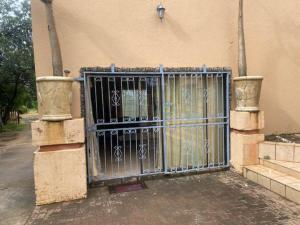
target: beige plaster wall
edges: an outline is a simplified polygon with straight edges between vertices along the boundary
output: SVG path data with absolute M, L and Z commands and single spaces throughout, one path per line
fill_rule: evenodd
M 165 66 L 199 66 L 205 64 L 209 66 L 230 66 L 233 70 L 233 76 L 237 75 L 237 26 L 238 0 L 162 0 L 166 10 L 165 20 L 161 23 L 156 14 L 156 6 L 161 0 L 54 0 L 54 10 L 59 38 L 61 43 L 64 67 L 72 71 L 71 76 L 78 76 L 80 68 L 84 66 L 107 66 L 114 62 L 118 66 L 134 67 L 139 66 L 157 66 L 161 63 Z M 299 102 L 300 82 L 300 0 L 245 0 L 245 25 L 248 65 L 249 75 L 264 75 L 264 81 L 262 89 L 261 107 L 265 112 L 265 133 L 288 132 L 300 131 L 300 106 Z M 34 49 L 36 66 L 36 76 L 51 75 L 51 62 L 45 14 L 43 6 L 40 0 L 32 0 L 33 32 Z M 79 86 L 74 84 L 73 117 L 80 117 Z

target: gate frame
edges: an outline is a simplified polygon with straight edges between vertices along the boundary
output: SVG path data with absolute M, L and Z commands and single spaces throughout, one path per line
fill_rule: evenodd
M 104 182 L 108 180 L 123 179 L 123 178 L 151 176 L 157 174 L 161 174 L 165 175 L 170 174 L 177 174 L 199 172 L 221 169 L 228 169 L 230 166 L 230 112 L 231 90 L 231 80 L 232 70 L 227 67 L 207 67 L 205 64 L 201 67 L 165 67 L 165 69 L 161 63 L 158 68 L 140 68 L 142 67 L 132 68 L 128 67 L 122 68 L 115 67 L 114 63 L 109 67 L 85 67 L 81 68 L 79 77 L 74 79 L 80 82 L 81 115 L 84 119 L 85 123 L 85 141 L 88 142 L 86 133 L 91 132 L 89 127 L 87 126 L 86 117 L 86 113 L 88 110 L 86 90 L 87 90 L 87 74 L 102 74 L 111 75 L 115 74 L 145 75 L 149 74 L 151 75 L 156 74 L 161 76 L 161 112 L 163 115 L 162 122 L 162 126 L 156 126 L 162 128 L 163 132 L 162 146 L 163 160 L 162 172 L 141 174 L 137 176 L 136 175 L 99 180 L 96 182 Z M 168 171 L 167 167 L 166 134 L 165 129 L 168 127 L 164 118 L 165 114 L 164 104 L 165 105 L 164 75 L 172 72 L 177 74 L 181 73 L 184 74 L 194 72 L 194 73 L 209 74 L 222 73 L 226 75 L 225 92 L 224 101 L 225 99 L 224 108 L 225 117 L 224 118 L 225 122 L 223 124 L 226 128 L 224 128 L 224 141 L 226 141 L 224 152 L 224 165 L 216 167 L 208 167 L 178 171 Z M 86 160 L 88 183 L 90 184 L 94 182 L 91 175 L 88 173 L 89 169 L 88 149 L 86 144 Z M 207 122 L 205 125 L 209 125 Z

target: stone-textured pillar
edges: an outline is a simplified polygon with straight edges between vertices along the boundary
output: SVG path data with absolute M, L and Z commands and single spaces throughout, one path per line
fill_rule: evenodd
M 260 130 L 264 128 L 264 111 L 253 112 L 231 111 L 230 113 L 231 119 L 230 123 L 231 131 L 231 164 L 238 172 L 242 173 L 243 166 L 259 164 L 259 157 L 258 144 L 264 140 L 264 134 L 260 133 Z
M 33 145 L 38 146 L 37 150 L 34 154 L 34 174 L 35 184 L 36 204 L 39 205 L 72 200 L 76 199 L 85 198 L 87 194 L 86 157 L 85 150 L 84 122 L 82 118 L 55 122 L 41 121 L 39 120 L 32 123 L 32 141 Z

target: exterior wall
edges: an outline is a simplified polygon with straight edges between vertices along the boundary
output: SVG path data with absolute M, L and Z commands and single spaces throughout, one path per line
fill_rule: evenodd
M 78 76 L 80 68 L 86 66 L 107 66 L 114 62 L 119 67 L 142 67 L 147 66 L 156 67 L 160 64 L 171 67 L 186 66 L 227 66 L 233 68 L 233 76 L 237 76 L 237 32 L 238 0 L 167 0 L 163 1 L 166 11 L 165 19 L 161 23 L 156 14 L 156 7 L 161 0 L 71 0 L 55 0 L 54 5 L 54 10 L 57 28 L 62 50 L 64 68 L 70 68 L 72 77 Z M 299 92 L 300 76 L 300 28 L 300 0 L 294 0 L 284 1 L 280 0 L 245 0 L 245 26 L 248 68 L 248 75 L 264 75 L 261 100 L 261 109 L 265 111 L 265 133 L 292 132 L 300 131 L 300 107 L 296 97 Z M 51 59 L 45 14 L 44 8 L 40 0 L 32 0 L 33 32 L 33 37 L 36 68 L 36 76 L 52 75 Z M 80 105 L 79 84 L 73 86 L 73 107 L 72 112 L 74 117 L 80 117 Z

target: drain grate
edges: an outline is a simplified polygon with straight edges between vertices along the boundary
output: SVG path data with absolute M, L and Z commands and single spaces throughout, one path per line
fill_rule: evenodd
M 118 193 L 129 192 L 142 190 L 147 188 L 146 184 L 142 181 L 136 181 L 138 182 L 133 182 L 125 184 L 121 184 L 109 186 L 109 191 L 111 194 L 116 193 Z

